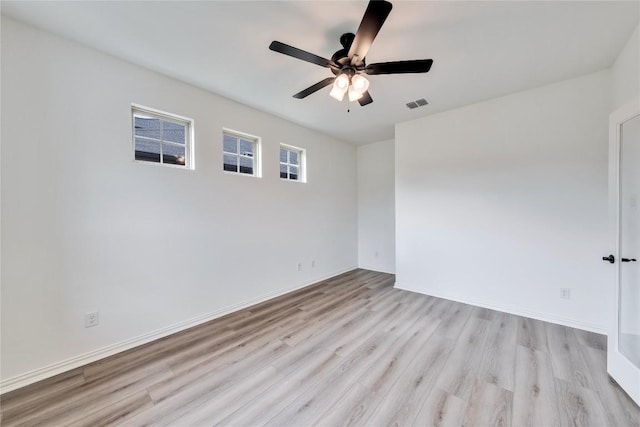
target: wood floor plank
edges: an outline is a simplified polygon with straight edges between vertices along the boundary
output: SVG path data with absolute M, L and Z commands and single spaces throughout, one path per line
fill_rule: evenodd
M 131 418 L 145 410 L 153 406 L 153 402 L 146 391 L 141 391 L 112 404 L 102 408 L 83 417 L 69 424 L 68 427 L 83 427 L 106 426 L 112 426 L 119 425 L 126 420 Z
M 559 426 L 560 422 L 555 385 L 550 357 L 548 353 L 539 351 L 529 347 L 517 346 L 516 372 L 513 407 L 513 424 L 519 426 Z
M 396 289 L 391 288 L 391 291 L 386 294 L 383 298 L 379 298 L 375 300 L 368 304 L 367 309 L 374 311 L 382 309 L 391 304 L 400 303 L 399 299 L 402 299 L 403 295 L 403 291 Z
M 377 359 L 385 354 L 388 349 L 397 346 L 398 337 L 386 332 L 380 332 L 362 345 L 360 351 L 354 351 L 338 369 L 330 373 L 322 382 L 318 383 L 316 388 L 310 389 L 299 395 L 295 400 L 267 422 L 265 426 L 300 425 L 310 425 L 324 413 L 333 407 L 337 399 L 345 393 L 352 383 L 350 378 L 358 378 L 372 367 Z
M 26 410 L 17 407 L 11 413 L 3 413 L 3 426 L 18 425 L 48 425 L 57 426 L 70 424 L 83 417 L 88 413 L 94 412 L 110 406 L 123 399 L 128 398 L 146 389 L 152 385 L 172 377 L 173 373 L 167 366 L 155 365 L 151 367 L 142 365 L 133 370 L 128 371 L 126 375 L 121 375 L 114 377 L 104 377 L 89 383 L 82 383 L 74 393 L 65 393 L 59 394 L 52 398 L 40 401 L 38 406 L 33 406 Z
M 176 378 L 158 383 L 148 389 L 150 395 L 154 402 L 154 407 L 124 424 L 129 426 L 168 424 L 172 423 L 191 412 L 199 410 L 202 406 L 207 405 L 209 401 L 222 399 L 233 386 L 239 382 L 249 382 L 253 379 L 275 374 L 275 369 L 271 367 L 263 368 L 262 360 L 268 366 L 270 360 L 275 359 L 289 347 L 285 344 L 280 342 L 270 342 L 247 358 L 246 365 L 239 362 L 219 366 L 209 371 L 203 367 Z
M 393 277 L 389 276 L 384 276 L 376 275 L 371 279 L 363 281 L 367 287 L 373 290 L 378 290 L 381 288 L 392 288 L 395 281 Z
M 399 303 L 395 303 L 386 308 L 371 312 L 372 314 L 366 316 L 366 323 L 362 325 L 359 334 L 355 329 L 351 329 L 350 333 L 344 339 L 334 343 L 331 347 L 337 354 L 344 356 L 348 355 L 374 334 L 380 331 L 379 325 L 392 325 L 396 323 L 398 318 L 404 309 L 403 305 Z
M 241 317 L 231 322 L 227 322 L 227 326 L 232 329 L 238 329 L 241 323 L 245 322 L 246 324 L 247 319 L 254 319 L 260 316 L 268 317 L 280 313 L 293 307 L 298 307 L 302 301 L 312 300 L 318 298 L 326 297 L 326 293 L 322 288 L 318 288 L 312 291 L 297 295 L 298 296 L 279 299 L 275 301 L 271 300 L 264 303 L 258 308 L 251 308 L 249 316 Z
M 455 345 L 449 357 L 447 364 L 440 374 L 436 386 L 441 389 L 466 401 L 469 399 L 472 391 L 481 360 L 482 350 L 487 331 L 491 323 L 483 319 L 475 318 L 468 321 L 457 340 Z
M 606 335 L 598 334 L 592 332 L 575 329 L 575 332 L 581 345 L 592 348 L 607 351 L 607 339 Z
M 197 358 L 211 356 L 209 355 L 220 353 L 236 344 L 243 337 L 231 329 L 221 328 L 216 334 L 210 335 L 208 339 L 204 339 L 198 342 L 184 348 L 179 347 L 172 353 L 167 354 L 163 359 L 171 366 L 179 366 Z
M 404 303 L 400 303 L 401 307 L 401 311 L 399 315 L 388 321 L 378 326 L 378 328 L 384 331 L 389 332 L 398 336 L 401 336 L 415 324 L 416 320 L 426 318 L 422 313 L 425 309 L 425 299 L 413 299 Z M 436 319 L 430 316 L 429 320 L 435 321 Z M 442 322 L 438 321 L 438 325 Z
M 161 382 L 149 387 L 149 393 L 156 404 L 178 394 L 190 394 L 197 385 L 209 389 L 217 389 L 229 381 L 247 376 L 251 373 L 246 369 L 256 363 L 256 369 L 276 359 L 287 351 L 289 346 L 277 340 L 267 342 L 244 355 L 240 352 L 230 353 L 227 359 L 215 358 L 208 363 L 199 365 Z
M 545 322 L 539 320 L 521 317 L 519 317 L 518 322 L 519 326 L 518 337 L 518 345 L 548 353 L 549 351 L 545 326 Z
M 351 313 L 337 321 L 329 322 L 321 327 L 315 327 L 318 332 L 293 346 L 289 352 L 271 364 L 284 374 L 300 361 L 318 352 L 329 352 L 344 355 L 348 355 L 350 351 L 357 348 L 378 332 L 375 326 L 382 320 L 392 321 L 392 316 L 384 316 L 384 312 L 373 312 L 364 310 L 355 314 Z M 290 338 L 290 333 L 285 336 Z M 390 308 L 389 313 L 394 312 Z M 397 311 L 396 316 L 401 312 Z
M 277 383 L 272 387 L 265 391 L 263 395 L 245 404 L 223 419 L 216 425 L 227 426 L 248 426 L 261 425 L 274 417 L 289 405 L 301 394 L 311 389 L 317 389 L 324 380 L 332 372 L 346 361 L 335 353 L 315 352 L 299 368 L 285 374 L 281 372 L 283 380 Z
M 11 393 L 0 395 L 0 407 L 4 416 L 10 418 L 12 413 L 17 411 L 21 412 L 38 411 L 30 406 L 41 407 L 42 403 L 47 401 L 62 393 L 76 389 L 81 386 L 86 382 L 83 374 L 83 368 L 78 368 L 26 387 L 17 390 Z
M 455 339 L 459 336 L 462 330 L 470 317 L 473 310 L 473 307 L 469 305 L 457 303 L 450 301 L 448 305 L 451 308 L 438 316 L 442 321 L 439 326 L 437 333 L 445 337 Z
M 440 298 L 431 297 L 434 299 L 433 303 L 430 308 L 429 313 L 431 315 L 440 318 L 442 318 L 450 316 L 450 312 L 458 308 L 457 303 L 453 301 Z
M 364 373 L 355 382 L 325 413 L 320 415 L 313 423 L 319 425 L 367 425 L 369 419 L 380 406 L 394 383 L 400 379 L 403 372 L 414 364 L 424 360 L 421 356 L 416 359 L 415 354 L 424 356 L 423 350 L 439 323 L 440 319 L 433 319 L 429 321 L 416 321 L 407 332 L 408 339 L 404 341 L 398 340 L 393 348 L 389 349 Z M 384 423 L 381 419 L 376 418 L 374 423 Z M 440 349 L 434 354 L 439 354 L 444 351 Z
M 348 426 L 551 426 L 578 425 L 640 427 L 640 409 L 606 373 L 606 341 L 605 336 L 393 288 L 394 275 L 357 269 L 284 295 L 24 388 L 0 396 L 0 423 L 4 426 L 181 426 Z
M 364 307 L 369 310 L 376 311 L 375 308 L 376 304 L 383 308 L 391 303 L 389 298 L 393 295 L 402 292 L 389 286 L 379 287 L 380 288 L 371 289 L 373 293 L 370 297 L 366 299 Z
M 284 333 L 291 324 L 286 324 L 272 323 L 264 327 L 257 327 L 252 330 L 244 330 L 240 339 L 226 343 L 224 347 L 218 348 L 214 351 L 189 358 L 181 358 L 178 362 L 174 360 L 170 360 L 170 365 L 172 369 L 177 375 L 199 369 L 211 369 L 215 366 L 219 366 L 240 361 L 244 355 L 254 352 L 276 340 Z M 284 320 L 291 321 L 293 317 L 289 316 Z
M 594 389 L 594 385 L 593 380 L 588 368 L 580 345 L 573 329 L 557 325 L 547 323 L 545 327 L 552 365 L 555 377 L 569 382 L 573 382 L 582 387 Z
M 200 400 L 191 400 L 188 404 L 188 410 L 181 412 L 180 416 L 176 416 L 175 410 L 170 417 L 165 417 L 162 421 L 163 425 L 176 427 L 213 425 L 232 413 L 240 406 L 263 394 L 274 384 L 282 379 L 275 368 L 270 366 L 253 373 L 242 381 L 232 382 L 229 387 L 209 398 L 200 398 Z
M 486 320 L 492 320 L 493 314 L 495 311 L 482 307 L 474 307 L 472 312 L 472 316 L 480 318 Z
M 339 307 L 347 302 L 361 298 L 368 292 L 371 291 L 367 288 L 359 287 L 340 294 L 333 295 L 321 304 L 311 303 L 300 306 L 300 310 L 306 312 L 308 316 L 319 316 L 323 314 L 332 312 L 333 309 Z
M 272 325 L 280 325 L 281 321 L 285 321 L 290 322 L 295 319 L 302 319 L 304 318 L 299 307 L 294 306 L 280 311 L 264 313 L 247 319 L 243 319 L 237 323 L 229 326 L 232 330 L 241 335 L 248 332 L 253 331 L 259 328 L 262 329 L 266 328 Z
M 434 427 L 462 426 L 465 412 L 467 406 L 467 402 L 455 396 L 445 392 L 435 387 L 429 394 L 417 414 L 412 426 L 419 427 L 433 426 Z
M 377 403 L 374 412 L 367 418 L 363 417 L 362 420 L 365 425 L 387 425 L 408 426 L 413 425 L 431 390 L 433 389 L 439 373 L 445 365 L 454 343 L 452 339 L 435 334 L 431 334 L 416 353 L 416 355 L 404 371 Z
M 508 426 L 512 425 L 512 413 L 513 393 L 495 385 L 476 379 L 467 406 L 463 423 L 464 427 L 479 426 Z
M 596 386 L 598 395 L 603 404 L 604 409 L 608 419 L 609 425 L 616 426 L 640 427 L 640 407 L 635 404 L 631 399 L 609 375 L 606 370 L 607 362 L 607 356 L 605 351 L 592 347 L 586 347 L 585 352 L 586 360 Z
M 516 362 L 516 353 L 518 329 L 518 320 L 516 316 L 505 313 L 495 313 L 487 330 L 486 337 L 482 347 L 481 355 L 482 359 L 478 366 L 476 376 L 483 381 L 494 384 L 506 390 L 513 391 L 514 389 Z
M 363 309 L 364 305 L 364 301 L 348 303 L 340 307 L 336 307 L 332 313 L 325 313 L 317 317 L 313 317 L 297 326 L 290 329 L 288 333 L 281 339 L 289 345 L 294 346 L 303 341 L 314 340 L 324 334 L 326 330 L 330 329 L 336 326 L 336 319 L 339 319 L 341 328 L 348 328 L 365 319 L 362 318 L 368 316 L 372 312 Z
M 591 390 L 569 382 L 555 378 L 556 393 L 558 397 L 558 402 L 561 426 L 569 426 L 573 427 L 584 426 L 606 426 L 608 423 L 604 408 L 596 393 Z

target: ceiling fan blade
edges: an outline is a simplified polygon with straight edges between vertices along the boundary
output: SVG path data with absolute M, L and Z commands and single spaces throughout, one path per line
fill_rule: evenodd
M 365 67 L 364 72 L 369 75 L 386 74 L 418 73 L 425 73 L 429 71 L 432 65 L 433 61 L 432 59 L 427 59 L 423 60 L 418 60 L 396 61 L 370 64 Z
M 283 43 L 277 41 L 273 41 L 269 47 L 270 50 L 284 54 L 298 59 L 328 68 L 337 66 L 334 62 L 330 60 L 305 51 Z
M 361 106 L 364 106 L 369 104 L 373 102 L 373 100 L 368 91 L 365 91 L 361 97 L 361 98 L 358 99 L 358 101 Z
M 329 77 L 293 95 L 293 97 L 298 99 L 302 99 L 331 84 L 332 84 L 336 77 Z
M 348 56 L 351 60 L 351 65 L 357 65 L 361 64 L 380 29 L 388 16 L 392 8 L 392 4 L 383 0 L 370 0 L 368 6 L 348 52 Z

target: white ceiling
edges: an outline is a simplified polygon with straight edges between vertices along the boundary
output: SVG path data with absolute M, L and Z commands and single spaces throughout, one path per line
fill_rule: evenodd
M 267 50 L 271 40 L 277 40 L 328 58 L 339 48 L 339 36 L 345 32 L 355 32 L 367 5 L 366 1 L 189 1 L 37 2 L 2 1 L 1 13 L 262 110 L 347 141 L 360 144 L 393 138 L 393 127 L 395 123 L 607 68 L 611 65 L 639 21 L 639 1 L 394 1 L 391 13 L 368 54 L 367 63 L 397 60 L 433 58 L 434 65 L 428 74 L 370 76 L 370 91 L 375 103 L 362 107 L 353 103 L 348 114 L 346 102 L 340 103 L 329 97 L 327 87 L 303 100 L 292 99 L 293 94 L 331 75 L 330 70 Z M 404 103 L 424 97 L 431 101 L 429 106 L 409 111 Z

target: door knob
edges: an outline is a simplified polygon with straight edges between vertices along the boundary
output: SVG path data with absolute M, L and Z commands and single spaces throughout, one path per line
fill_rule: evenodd
M 610 253 L 610 255 L 606 257 L 602 257 L 603 262 L 604 261 L 608 261 L 608 262 L 613 264 L 615 261 L 614 255 L 611 255 Z
M 638 261 L 634 258 L 628 259 L 630 258 L 621 258 L 621 262 L 635 262 Z

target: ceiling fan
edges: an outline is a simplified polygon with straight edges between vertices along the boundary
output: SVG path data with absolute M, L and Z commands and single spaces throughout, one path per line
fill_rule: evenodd
M 344 47 L 332 55 L 330 60 L 275 40 L 270 44 L 269 49 L 298 59 L 331 69 L 335 77 L 329 77 L 293 95 L 294 98 L 302 99 L 329 85 L 333 84 L 330 95 L 341 102 L 347 92 L 350 101 L 358 101 L 361 106 L 368 105 L 374 101 L 368 91 L 369 83 L 363 74 L 370 75 L 414 73 L 425 73 L 429 71 L 433 63 L 433 59 L 425 59 L 376 63 L 367 65 L 365 59 L 369 49 L 393 7 L 390 2 L 382 0 L 370 0 L 362 20 L 356 34 L 346 33 L 340 37 L 340 44 Z

